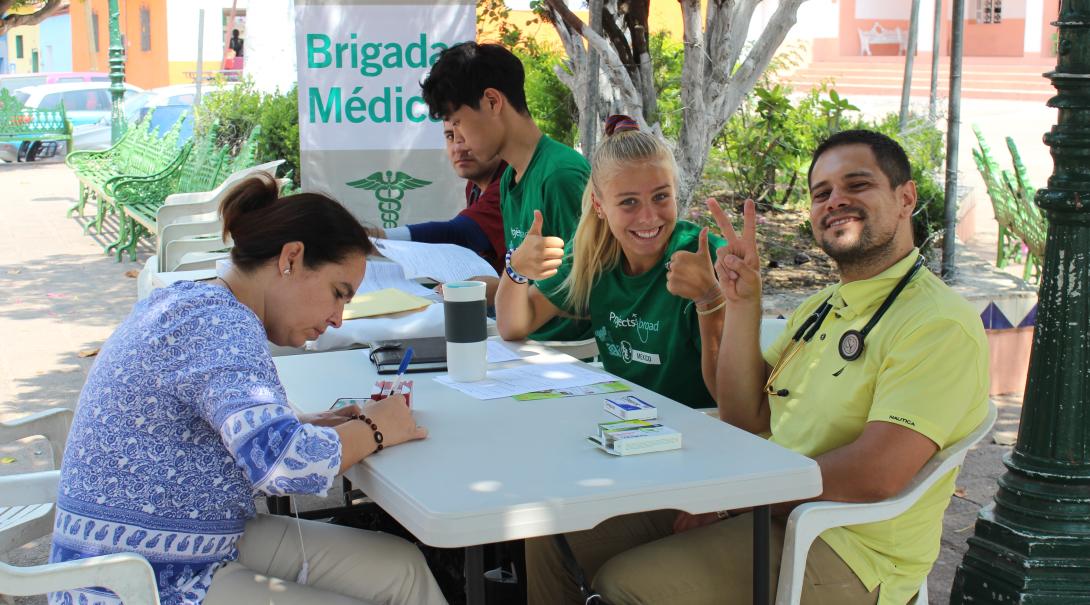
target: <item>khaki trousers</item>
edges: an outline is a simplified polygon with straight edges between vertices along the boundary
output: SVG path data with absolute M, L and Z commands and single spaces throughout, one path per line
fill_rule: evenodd
M 325 605 L 447 605 L 418 548 L 411 543 L 391 535 L 312 521 L 300 520 L 308 565 L 308 580 L 306 586 L 295 582 L 304 561 L 295 517 L 259 515 L 248 522 L 239 545 L 239 559 L 216 571 L 210 589 L 204 601 L 204 605 L 286 605 L 319 603 Z
M 667 510 L 622 516 L 607 521 L 592 530 L 567 534 L 568 541 L 587 578 L 592 579 L 592 585 L 610 605 L 650 604 L 677 605 L 752 605 L 752 514 L 744 514 L 678 534 L 671 530 L 677 511 Z M 808 554 L 802 598 L 803 605 L 872 605 L 878 602 L 878 589 L 868 592 L 859 579 L 825 542 L 817 539 Z M 528 605 L 582 604 L 575 581 L 567 571 L 552 536 L 526 541 Z M 784 540 L 784 520 L 773 518 L 770 542 L 771 566 L 771 594 L 774 599 Z

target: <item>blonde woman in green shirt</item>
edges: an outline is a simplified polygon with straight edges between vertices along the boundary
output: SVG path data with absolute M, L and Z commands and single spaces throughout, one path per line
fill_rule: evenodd
M 524 338 L 556 316 L 589 317 L 605 369 L 618 376 L 696 408 L 714 407 L 716 361 L 723 322 L 724 300 L 717 284 L 711 254 L 725 242 L 692 223 L 678 220 L 675 165 L 671 151 L 655 136 L 639 131 L 636 122 L 627 116 L 612 116 L 606 124 L 606 137 L 593 155 L 590 179 L 583 196 L 581 217 L 573 240 L 565 244 L 557 238 L 541 235 L 544 220 L 539 211 L 519 250 L 533 259 L 536 274 L 546 276 L 532 285 L 510 267 L 500 284 L 496 299 L 498 328 L 502 337 L 511 341 Z

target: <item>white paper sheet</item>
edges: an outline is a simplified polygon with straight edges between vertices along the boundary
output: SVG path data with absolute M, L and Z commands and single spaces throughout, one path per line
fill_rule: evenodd
M 514 351 L 497 341 L 489 340 L 487 343 L 487 353 L 486 357 L 488 363 L 498 363 L 516 360 L 523 358 L 527 356 Z
M 576 364 L 529 364 L 510 368 L 489 371 L 486 380 L 464 383 L 454 381 L 447 375 L 436 376 L 435 380 L 445 385 L 458 390 L 477 399 L 485 400 L 506 397 L 549 389 L 577 387 L 609 381 L 616 379 L 607 374 L 590 370 Z
M 425 277 L 431 278 L 440 283 L 465 280 L 478 276 L 488 276 L 497 277 L 495 269 L 487 262 L 471 250 L 452 244 L 434 244 L 384 239 L 374 239 L 375 243 L 382 255 L 400 265 L 406 277 L 410 279 Z
M 404 271 L 396 262 L 391 262 L 376 260 L 367 263 L 364 279 L 356 293 L 362 294 L 389 288 L 397 289 L 415 295 L 435 300 L 436 296 L 433 290 L 427 288 L 416 282 L 406 278 Z

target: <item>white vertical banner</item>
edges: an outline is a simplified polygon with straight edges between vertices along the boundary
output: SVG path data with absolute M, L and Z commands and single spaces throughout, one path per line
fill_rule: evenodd
M 429 118 L 427 106 L 421 96 L 420 84 L 441 51 L 459 42 L 475 39 L 476 2 L 464 0 L 295 0 L 301 178 L 305 190 L 325 192 L 344 204 L 360 219 L 386 228 L 429 220 L 447 220 L 465 205 L 464 184 L 454 173 L 446 154 L 441 122 Z

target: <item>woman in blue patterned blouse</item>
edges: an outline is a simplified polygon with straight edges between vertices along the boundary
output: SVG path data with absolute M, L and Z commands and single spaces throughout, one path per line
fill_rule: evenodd
M 367 406 L 309 416 L 296 414 L 288 404 L 266 344 L 299 346 L 341 322 L 343 308 L 363 279 L 366 255 L 373 249 L 364 229 L 340 204 L 322 195 L 302 194 L 279 198 L 276 181 L 263 172 L 235 186 L 221 206 L 225 234 L 233 237 L 232 268 L 223 276 L 207 283 L 180 282 L 139 302 L 102 348 L 81 394 L 62 466 L 51 561 L 57 562 L 122 551 L 138 552 L 151 562 L 164 604 L 334 603 L 437 604 L 446 603 L 416 547 L 389 535 L 317 523 L 254 513 L 254 495 L 325 494 L 338 474 L 379 449 L 426 436 L 399 395 Z M 116 604 L 118 598 L 102 588 L 51 593 L 51 604 Z M 349 417 L 362 413 L 370 422 Z

